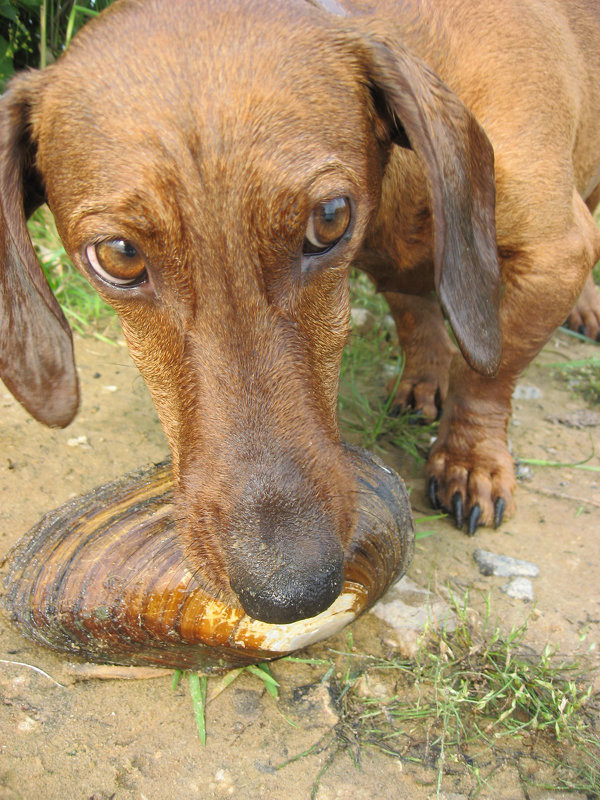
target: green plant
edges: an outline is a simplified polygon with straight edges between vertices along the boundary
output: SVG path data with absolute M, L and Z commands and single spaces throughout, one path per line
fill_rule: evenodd
M 376 293 L 370 280 L 362 273 L 352 271 L 350 285 L 352 307 L 365 309 L 373 315 L 373 324 L 370 331 L 352 334 L 343 354 L 340 382 L 339 413 L 343 434 L 352 436 L 364 447 L 378 449 L 382 441 L 400 449 L 414 460 L 415 464 L 423 461 L 437 423 L 426 425 L 410 410 L 391 416 L 395 388 L 400 380 L 405 361 L 393 339 L 388 307 L 383 297 Z
M 39 0 L 0 0 L 0 89 L 16 70 L 28 67 L 43 67 L 57 59 L 70 42 L 72 37 L 88 18 L 97 14 L 111 4 L 112 0 Z
M 541 655 L 535 655 L 524 644 L 527 621 L 504 636 L 499 628 L 490 626 L 489 599 L 484 624 L 480 630 L 473 625 L 466 594 L 461 602 L 451 599 L 458 624 L 454 632 L 431 628 L 422 639 L 417 657 L 413 660 L 399 657 L 380 658 L 356 652 L 350 644 L 346 652 L 341 652 L 324 675 L 340 719 L 314 746 L 281 764 L 280 768 L 299 759 L 320 753 L 323 764 L 316 775 L 311 796 L 315 798 L 321 778 L 338 756 L 346 752 L 357 767 L 365 748 L 375 748 L 407 765 L 418 765 L 428 771 L 437 797 L 441 796 L 447 777 L 468 787 L 469 797 L 474 797 L 506 762 L 515 764 L 525 790 L 527 785 L 538 785 L 542 788 L 587 793 L 588 798 L 597 797 L 600 784 L 600 741 L 598 729 L 599 702 L 578 666 L 560 661 L 547 647 Z M 541 766 L 540 779 L 533 780 L 526 766 L 532 759 Z M 368 688 L 372 680 L 379 687 L 376 695 L 369 695 Z
M 564 362 L 549 364 L 548 367 L 555 369 L 561 374 L 567 377 L 569 386 L 591 404 L 600 404 L 600 357 L 593 356 L 588 358 Z
M 187 676 L 192 702 L 192 706 L 201 744 L 206 745 L 206 706 L 227 688 L 242 674 L 251 674 L 260 680 L 269 695 L 276 700 L 278 696 L 278 689 L 279 685 L 272 675 L 267 663 L 259 663 L 231 670 L 225 674 L 218 685 L 207 699 L 207 693 L 208 677 L 193 671 L 175 670 L 171 686 L 172 690 L 176 689 L 182 676 Z

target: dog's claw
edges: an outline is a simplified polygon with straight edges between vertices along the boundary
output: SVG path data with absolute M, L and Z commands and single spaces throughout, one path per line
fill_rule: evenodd
M 476 532 L 481 514 L 481 509 L 479 505 L 475 504 L 472 508 L 469 514 L 468 519 L 467 532 L 469 536 L 473 536 Z
M 452 504 L 452 512 L 455 520 L 455 524 L 458 529 L 462 529 L 464 519 L 463 512 L 463 502 L 462 495 L 458 491 L 453 494 L 451 502 Z
M 494 508 L 494 528 L 498 528 L 502 523 L 505 510 L 506 506 L 506 501 L 501 497 L 495 501 Z
M 428 483 L 428 496 L 431 506 L 436 510 L 441 510 L 441 504 L 437 496 L 438 486 L 438 479 L 434 476 L 430 476 Z
M 388 410 L 388 415 L 390 418 L 394 418 L 394 419 L 399 417 L 402 411 L 402 406 L 399 404 L 395 404 Z

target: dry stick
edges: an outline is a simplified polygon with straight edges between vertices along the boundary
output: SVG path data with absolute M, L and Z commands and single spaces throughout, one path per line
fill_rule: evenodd
M 524 487 L 527 491 L 561 499 L 569 500 L 584 504 L 591 505 L 600 508 L 600 502 L 586 498 L 582 498 L 553 490 L 540 488 L 535 488 L 526 486 L 522 486 L 523 489 Z

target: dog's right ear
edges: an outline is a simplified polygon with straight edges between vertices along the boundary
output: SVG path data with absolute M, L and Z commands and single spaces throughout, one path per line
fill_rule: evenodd
M 78 383 L 74 360 L 71 330 L 46 280 L 30 239 L 25 218 L 44 202 L 43 183 L 35 167 L 35 144 L 32 140 L 31 114 L 43 81 L 43 73 L 30 72 L 17 76 L 0 99 L 0 376 L 10 391 L 36 420 L 48 425 L 64 427 L 74 418 L 79 402 Z

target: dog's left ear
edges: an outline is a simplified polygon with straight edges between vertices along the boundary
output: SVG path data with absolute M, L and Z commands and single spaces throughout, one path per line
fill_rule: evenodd
M 26 223 L 26 216 L 44 201 L 43 185 L 35 167 L 35 147 L 31 140 L 30 115 L 42 73 L 31 72 L 15 77 L 0 100 L 0 376 L 10 391 L 35 418 L 48 425 L 63 427 L 71 421 L 77 411 L 79 394 L 70 328 L 46 280 L 32 245 Z
M 430 187 L 433 214 L 435 283 L 439 298 L 465 358 L 474 369 L 485 375 L 494 375 L 500 363 L 502 341 L 499 314 L 501 280 L 496 247 L 494 161 L 492 146 L 475 118 L 454 93 L 419 59 L 400 46 L 375 40 L 369 36 L 362 36 L 356 48 L 363 62 L 376 111 L 391 141 L 401 146 L 410 146 L 421 161 Z

